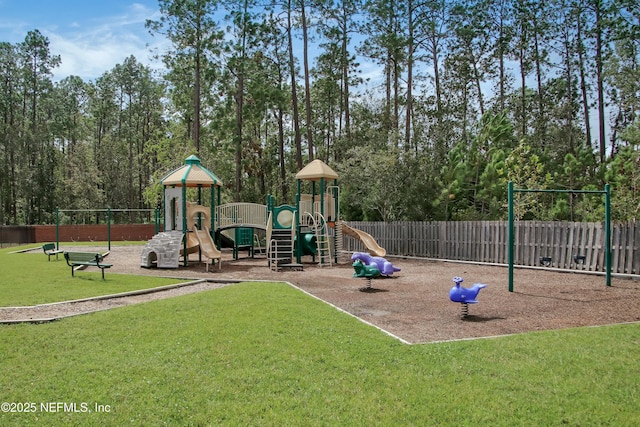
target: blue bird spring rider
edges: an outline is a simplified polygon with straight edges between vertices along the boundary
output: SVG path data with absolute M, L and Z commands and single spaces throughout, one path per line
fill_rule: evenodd
M 456 285 L 451 288 L 449 295 L 451 301 L 454 302 L 461 303 L 462 310 L 461 315 L 462 318 L 467 317 L 469 313 L 468 304 L 474 304 L 479 302 L 476 299 L 479 291 L 487 286 L 486 284 L 475 283 L 471 288 L 467 288 L 460 286 L 464 279 L 461 277 L 453 277 L 453 281 Z

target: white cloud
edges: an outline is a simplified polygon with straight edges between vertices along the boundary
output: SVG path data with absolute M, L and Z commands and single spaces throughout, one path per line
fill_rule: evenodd
M 117 34 L 104 34 L 98 37 L 94 34 L 80 34 L 70 37 L 54 33 L 48 34 L 51 52 L 61 56 L 61 65 L 54 72 L 56 80 L 76 74 L 86 80 L 93 80 L 112 68 L 117 64 L 122 63 L 127 56 L 134 55 L 141 63 L 150 64 L 150 53 L 144 40 L 133 38 L 129 35 Z
M 60 28 L 48 28 L 41 31 L 49 38 L 51 54 L 61 56 L 61 65 L 53 71 L 55 80 L 60 80 L 72 75 L 80 76 L 84 80 L 94 80 L 133 54 L 139 62 L 156 69 L 160 64 L 154 63 L 149 46 L 164 44 L 164 40 L 150 36 L 145 26 L 146 19 L 157 19 L 154 15 L 158 11 L 153 11 L 139 4 L 133 4 L 124 15 L 103 18 L 89 22 L 74 22 L 71 26 L 64 29 Z

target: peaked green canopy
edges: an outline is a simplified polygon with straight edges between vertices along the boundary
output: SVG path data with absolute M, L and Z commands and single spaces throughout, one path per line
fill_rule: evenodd
M 164 186 L 191 187 L 210 187 L 215 186 L 220 187 L 223 185 L 221 180 L 213 173 L 202 166 L 199 157 L 192 155 L 185 160 L 185 165 L 171 172 L 163 178 L 161 181 Z

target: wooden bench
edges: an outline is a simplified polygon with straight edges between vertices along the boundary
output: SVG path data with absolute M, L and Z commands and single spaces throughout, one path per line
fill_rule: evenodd
M 44 252 L 48 257 L 48 261 L 50 261 L 51 256 L 54 255 L 56 256 L 56 260 L 58 260 L 58 255 L 64 251 L 56 249 L 56 245 L 53 243 L 47 243 L 41 246 Z
M 99 253 L 79 252 L 64 252 L 64 256 L 67 263 L 71 268 L 72 276 L 73 278 L 75 269 L 80 267 L 81 268 L 92 266 L 97 267 L 101 269 L 103 281 L 104 279 L 104 268 L 109 268 L 113 265 L 103 263 L 103 255 Z

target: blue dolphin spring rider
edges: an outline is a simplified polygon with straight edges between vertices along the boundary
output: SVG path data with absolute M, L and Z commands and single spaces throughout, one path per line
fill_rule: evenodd
M 474 304 L 479 302 L 476 299 L 480 290 L 486 287 L 488 285 L 478 283 L 474 284 L 471 288 L 467 288 L 460 286 L 464 279 L 461 277 L 453 277 L 453 282 L 456 284 L 451 289 L 449 293 L 450 300 L 453 302 L 457 302 L 462 304 L 462 310 L 461 317 L 463 318 L 467 317 L 469 313 L 468 304 Z

